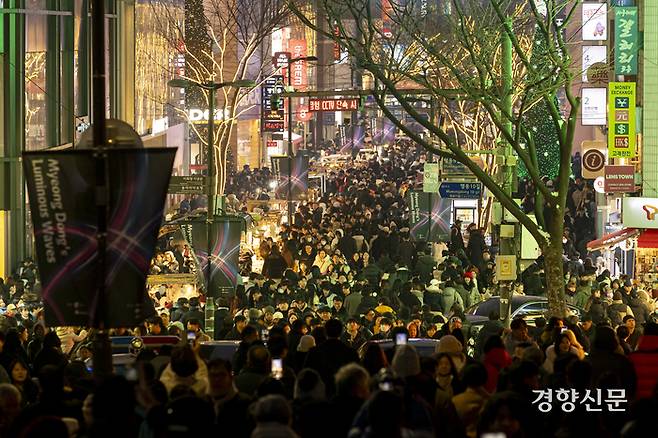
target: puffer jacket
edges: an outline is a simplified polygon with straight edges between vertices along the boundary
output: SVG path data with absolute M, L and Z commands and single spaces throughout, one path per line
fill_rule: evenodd
M 654 388 L 658 382 L 658 335 L 643 335 L 640 340 L 636 351 L 630 354 L 629 357 L 634 366 L 637 380 L 637 398 L 644 398 L 651 397 Z
M 441 306 L 443 315 L 448 314 L 455 302 L 458 302 L 464 310 L 464 303 L 462 298 L 455 288 L 451 287 L 445 287 L 441 295 Z

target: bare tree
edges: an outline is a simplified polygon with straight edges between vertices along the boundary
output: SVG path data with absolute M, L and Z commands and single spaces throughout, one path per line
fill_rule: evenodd
M 388 0 L 318 0 L 334 33 L 322 31 L 322 27 L 302 17 L 296 0 L 290 0 L 290 7 L 306 25 L 338 43 L 352 56 L 359 67 L 371 73 L 374 79 L 374 98 L 385 115 L 410 138 L 427 150 L 442 157 L 454 159 L 464 164 L 489 191 L 536 239 L 544 255 L 550 314 L 565 315 L 563 264 L 564 215 L 571 170 L 571 152 L 580 104 L 579 99 L 571 90 L 576 75 L 563 32 L 576 10 L 577 2 L 563 3 L 553 0 L 523 2 L 508 0 L 455 0 L 436 9 L 427 6 L 427 2 Z M 482 113 L 494 134 L 511 147 L 515 154 L 504 163 L 514 167 L 516 159 L 524 164 L 535 187 L 536 223 L 520 208 L 505 187 L 510 185 L 510 181 L 500 181 L 481 169 L 464 150 L 463 143 L 455 132 L 467 132 L 468 117 L 454 120 L 454 132 L 428 121 L 407 101 L 398 84 L 402 81 L 414 81 L 435 99 L 449 105 L 467 105 Z M 546 105 L 560 145 L 560 163 L 557 187 L 548 187 L 538 166 L 535 134 L 526 117 L 528 110 L 538 104 Z M 387 94 L 395 97 L 409 116 L 429 131 L 441 144 L 424 139 L 406 126 L 384 105 Z M 505 63 L 510 61 L 501 44 L 504 39 L 511 44 L 511 63 L 516 66 L 504 81 Z M 532 56 L 535 44 L 527 44 L 530 40 L 544 42 L 541 56 Z M 559 106 L 558 96 L 564 96 L 565 105 Z
M 160 67 L 181 78 L 197 83 L 232 83 L 249 79 L 259 84 L 271 73 L 270 38 L 273 32 L 285 25 L 291 16 L 285 0 L 187 0 L 186 13 L 183 20 L 180 0 L 160 0 L 150 2 L 159 27 L 162 31 L 161 37 L 175 55 L 182 55 L 185 60 L 185 71 L 181 76 L 172 63 Z M 215 177 L 215 193 L 223 194 L 229 173 L 228 158 L 232 136 L 236 134 L 236 122 L 241 113 L 251 108 L 241 105 L 249 93 L 257 92 L 258 88 L 240 88 L 228 85 L 217 90 L 215 107 L 219 116 L 216 121 L 211 156 L 214 161 Z M 204 147 L 208 147 L 207 135 L 202 130 L 206 125 L 192 124 L 186 107 L 175 105 L 176 112 L 189 122 L 192 130 Z M 209 108 L 210 91 L 199 89 L 187 89 L 187 101 L 194 100 L 200 107 Z M 167 96 L 155 95 L 149 98 L 163 102 L 168 102 Z

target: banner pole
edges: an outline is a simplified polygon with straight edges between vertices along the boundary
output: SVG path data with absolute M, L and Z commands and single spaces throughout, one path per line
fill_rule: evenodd
M 109 192 L 107 166 L 105 107 L 105 81 L 106 77 L 105 62 L 105 11 L 104 0 L 93 0 L 92 7 L 92 33 L 93 109 L 93 135 L 96 163 L 96 196 L 98 229 L 97 234 L 98 252 L 98 264 L 99 268 L 97 297 L 93 314 L 92 319 L 94 327 L 99 329 L 93 339 L 93 374 L 98 381 L 112 375 L 112 357 L 109 337 L 107 331 L 106 255 L 107 241 L 108 196 Z

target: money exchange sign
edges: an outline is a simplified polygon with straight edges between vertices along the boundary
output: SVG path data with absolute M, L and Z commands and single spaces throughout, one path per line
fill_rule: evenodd
M 608 156 L 611 158 L 632 158 L 636 156 L 636 122 L 635 118 L 636 102 L 636 82 L 610 82 L 608 96 L 609 120 L 608 141 Z

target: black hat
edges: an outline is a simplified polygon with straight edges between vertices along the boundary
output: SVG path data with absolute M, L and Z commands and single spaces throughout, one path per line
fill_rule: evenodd
M 317 311 L 318 313 L 329 312 L 331 311 L 329 307 L 325 305 L 320 305 L 322 306 L 319 306 Z

